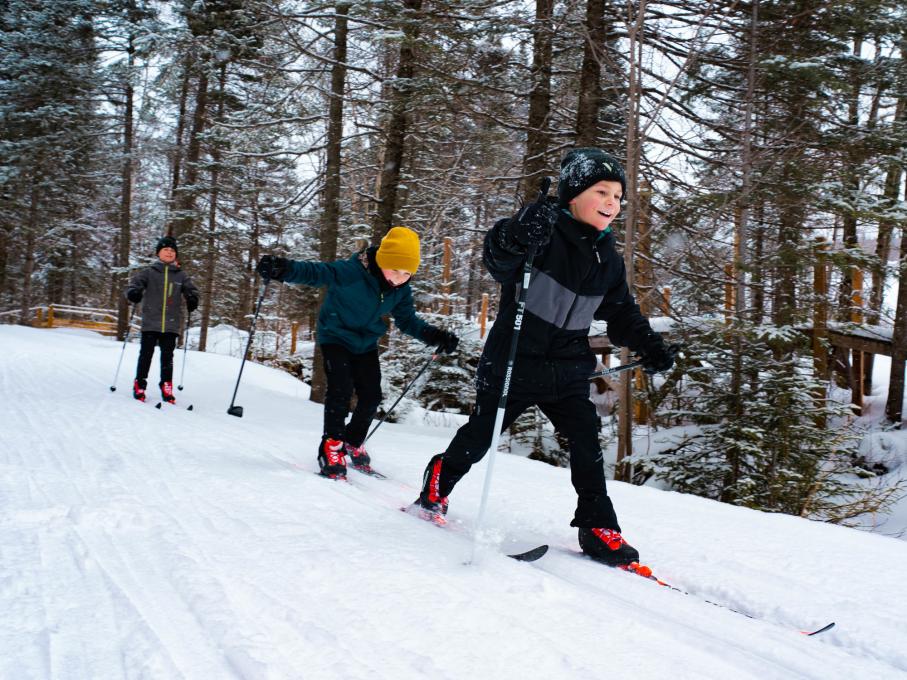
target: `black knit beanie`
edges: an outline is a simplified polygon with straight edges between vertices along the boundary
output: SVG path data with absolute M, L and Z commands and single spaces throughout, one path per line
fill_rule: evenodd
M 176 239 L 170 236 L 162 236 L 158 241 L 155 248 L 155 254 L 157 255 L 163 248 L 168 247 L 172 248 L 178 255 L 178 250 L 177 243 Z
M 600 181 L 615 181 L 621 183 L 622 195 L 626 190 L 626 180 L 624 172 L 618 160 L 614 157 L 597 148 L 577 148 L 568 152 L 562 159 L 557 190 L 559 206 L 566 208 L 571 200 L 594 184 Z

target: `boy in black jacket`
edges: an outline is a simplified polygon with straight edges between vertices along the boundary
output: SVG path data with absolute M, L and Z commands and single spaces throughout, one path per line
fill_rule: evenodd
M 160 345 L 160 388 L 163 402 L 176 403 L 172 385 L 173 355 L 181 324 L 181 297 L 185 297 L 188 314 L 196 309 L 199 301 L 198 290 L 187 273 L 181 270 L 177 261 L 178 251 L 176 238 L 165 236 L 158 240 L 155 251 L 159 261 L 136 273 L 131 279 L 125 293 L 128 300 L 136 304 L 143 301 L 141 342 L 133 393 L 135 399 L 145 401 L 148 375 L 155 347 Z
M 673 355 L 643 315 L 628 288 L 623 258 L 616 251 L 610 225 L 619 213 L 626 182 L 622 168 L 615 158 L 597 149 L 581 148 L 568 152 L 561 163 L 557 200 L 534 204 L 520 215 L 497 222 L 485 237 L 483 262 L 502 287 L 499 313 L 490 332 L 477 370 L 477 394 L 474 410 L 468 422 L 460 428 L 445 452 L 432 457 L 427 466 L 420 495 L 413 508 L 425 519 L 443 524 L 449 495 L 458 481 L 485 455 L 490 443 L 512 335 L 523 266 L 530 246 L 536 250 L 503 423 L 504 430 L 528 408 L 535 404 L 569 440 L 571 480 L 579 498 L 571 525 L 578 528 L 580 546 L 587 555 L 615 567 L 638 561 L 638 552 L 624 540 L 606 486 L 603 461 L 599 441 L 599 420 L 589 396 L 589 377 L 597 363 L 587 340 L 592 319 L 607 320 L 609 338 L 614 346 L 627 346 L 642 357 L 646 371 L 667 371 L 673 364 Z

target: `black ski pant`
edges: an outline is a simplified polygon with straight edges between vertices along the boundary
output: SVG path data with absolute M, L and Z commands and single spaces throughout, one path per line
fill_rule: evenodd
M 352 353 L 340 344 L 322 344 L 321 348 L 327 383 L 324 408 L 324 436 L 344 441 L 352 446 L 361 446 L 366 437 L 368 429 L 382 399 L 380 386 L 381 376 L 377 350 L 359 354 Z M 345 424 L 354 390 L 358 399 L 350 421 Z
M 503 419 L 502 433 L 526 410 L 536 404 L 557 430 L 568 439 L 572 483 L 578 496 L 577 508 L 571 525 L 575 527 L 620 529 L 612 503 L 607 493 L 603 459 L 598 437 L 600 422 L 593 403 L 585 396 L 566 397 L 552 402 L 524 399 L 516 395 L 508 398 Z M 474 410 L 467 423 L 460 427 L 443 456 L 438 492 L 442 496 L 447 496 L 472 466 L 483 458 L 490 446 L 500 393 L 480 392 L 477 396 Z
M 178 336 L 176 333 L 164 333 L 152 331 L 142 331 L 139 357 L 137 366 L 136 377 L 141 383 L 146 382 L 150 368 L 155 347 L 160 346 L 160 382 L 172 382 L 173 368 L 173 356 Z

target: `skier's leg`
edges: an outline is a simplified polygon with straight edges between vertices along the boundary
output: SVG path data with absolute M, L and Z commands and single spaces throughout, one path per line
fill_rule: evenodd
M 607 493 L 605 473 L 602 454 L 599 442 L 599 419 L 593 403 L 585 396 L 573 396 L 554 402 L 539 403 L 539 408 L 550 419 L 556 430 L 568 439 L 570 452 L 571 480 L 578 496 L 577 510 L 571 525 L 575 527 L 596 527 L 607 528 L 619 532 L 620 528 L 611 500 Z
M 345 423 L 349 408 L 349 404 L 353 388 L 351 373 L 351 353 L 341 345 L 333 344 L 321 344 L 323 363 L 326 376 L 326 388 L 324 408 L 324 414 L 323 437 L 339 441 L 343 441 L 345 434 Z
M 173 357 L 178 334 L 174 333 L 162 333 L 159 340 L 160 352 L 160 374 L 162 383 L 172 383 L 173 369 Z
M 351 376 L 357 399 L 357 402 L 349 422 L 346 427 L 345 438 L 346 443 L 355 448 L 360 447 L 365 439 L 370 424 L 377 410 L 382 398 L 380 365 L 377 350 L 361 354 L 351 355 Z
M 146 386 L 147 378 L 152 360 L 154 349 L 157 343 L 157 333 L 146 331 L 141 332 L 140 350 L 137 364 L 136 375 L 136 379 L 143 390 Z
M 441 462 L 437 488 L 440 496 L 445 497 L 450 493 L 457 482 L 468 472 L 472 465 L 480 461 L 488 451 L 496 418 L 500 394 L 491 392 L 477 393 L 474 409 L 468 421 L 460 427 L 444 453 L 439 455 Z M 501 431 L 506 430 L 521 413 L 532 404 L 529 401 L 511 398 L 507 402 Z M 432 470 L 438 455 L 429 462 L 426 473 Z
M 612 503 L 607 493 L 602 455 L 598 440 L 599 422 L 593 403 L 586 396 L 573 396 L 556 402 L 540 403 L 539 407 L 549 418 L 557 429 L 568 438 L 570 449 L 571 479 L 578 496 L 577 510 L 571 525 L 578 528 L 578 538 L 581 549 L 587 555 L 610 566 L 627 566 L 639 560 L 639 553 L 623 539 Z

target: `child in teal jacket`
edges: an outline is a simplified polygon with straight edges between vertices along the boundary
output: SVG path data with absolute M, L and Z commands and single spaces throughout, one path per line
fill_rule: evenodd
M 418 235 L 406 227 L 393 227 L 383 239 L 379 247 L 369 247 L 348 259 L 329 263 L 298 261 L 267 255 L 261 258 L 257 270 L 262 277 L 288 283 L 328 288 L 319 312 L 316 331 L 327 379 L 323 435 L 317 454 L 322 475 L 332 478 L 346 478 L 346 454 L 354 467 L 370 472 L 370 458 L 363 445 L 369 425 L 382 399 L 380 387 L 381 376 L 377 349 L 379 340 L 388 330 L 382 317 L 390 314 L 401 331 L 445 352 L 454 352 L 459 341 L 456 335 L 427 323 L 416 315 L 409 281 L 420 265 L 420 247 Z M 346 422 L 353 390 L 357 394 L 357 403 L 350 420 Z

